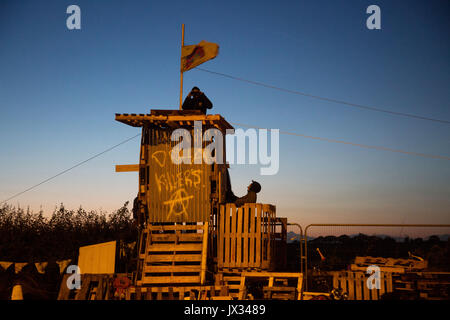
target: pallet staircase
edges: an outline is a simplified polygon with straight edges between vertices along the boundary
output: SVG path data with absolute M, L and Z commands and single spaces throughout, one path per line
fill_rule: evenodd
M 156 286 L 161 285 L 169 286 L 174 284 L 181 285 L 201 285 L 205 284 L 207 264 L 208 232 L 208 222 L 201 225 L 178 224 L 166 225 L 149 225 L 141 234 L 139 261 L 139 269 L 136 281 L 136 286 Z

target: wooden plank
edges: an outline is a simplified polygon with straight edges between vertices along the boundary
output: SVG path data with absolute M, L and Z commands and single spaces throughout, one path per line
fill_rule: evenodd
M 148 249 L 149 252 L 170 252 L 177 251 L 175 252 L 188 251 L 201 251 L 202 249 L 202 243 L 192 243 L 170 244 L 161 244 L 153 243 Z
M 246 214 L 250 215 L 249 216 L 249 242 L 250 240 L 249 249 L 249 262 L 248 266 L 251 267 L 255 267 L 255 241 L 256 241 L 255 237 L 256 227 L 255 222 L 256 224 L 254 210 L 251 209 L 251 207 L 247 206 Z M 244 210 L 243 208 L 240 209 Z
M 225 295 L 227 296 L 214 296 L 209 299 L 213 300 L 233 300 L 231 296 L 229 295 Z
M 184 300 L 185 293 L 185 289 L 184 287 L 180 287 L 179 292 L 179 294 L 178 299 L 180 300 Z
M 148 266 L 144 266 L 144 272 L 147 273 L 167 273 L 171 272 L 175 273 L 184 272 L 182 273 L 193 272 L 197 272 L 197 273 L 201 271 L 201 265 L 150 265 Z
M 239 290 L 238 300 L 243 300 L 246 293 L 245 282 L 246 278 L 244 274 L 241 278 Z
M 107 279 L 103 279 L 106 277 L 100 276 L 98 280 L 98 284 L 96 293 L 95 298 L 95 300 L 103 300 L 104 290 L 104 281 Z
M 233 210 L 231 214 L 231 245 L 230 243 L 231 249 L 230 263 L 229 267 L 233 268 L 234 267 L 236 266 L 236 228 L 237 212 L 238 210 Z
M 225 223 L 224 242 L 225 250 L 224 263 L 224 267 L 228 267 L 231 265 L 229 264 L 230 258 L 230 211 L 234 209 L 235 211 L 235 206 L 233 205 L 228 204 L 226 205 L 225 216 Z
M 301 300 L 301 299 L 303 292 L 302 293 L 303 287 L 303 275 L 301 272 L 298 276 L 297 291 L 297 300 Z
M 379 296 L 381 299 L 381 297 L 385 292 L 386 288 L 386 284 L 385 283 L 386 279 L 385 277 L 386 273 L 382 272 L 380 272 L 380 288 L 378 294 L 379 292 Z
M 271 258 L 272 251 L 273 237 L 273 236 L 275 232 L 274 214 L 272 211 L 268 210 L 263 210 L 268 213 L 267 215 L 268 217 L 267 234 L 265 235 L 266 239 L 266 248 L 263 249 L 267 251 L 265 262 L 267 266 L 268 269 L 269 267 L 269 263 L 273 262 Z M 264 253 L 263 256 L 264 258 Z
M 139 170 L 139 164 L 130 164 L 128 165 L 116 165 L 115 168 L 115 172 L 138 172 Z
M 349 299 L 349 300 L 353 300 L 355 299 L 354 284 L 355 279 L 354 274 L 353 272 L 348 272 L 347 275 L 347 291 Z
M 262 221 L 261 217 L 262 215 L 261 208 L 262 210 L 260 203 L 258 206 L 258 203 L 255 207 L 257 220 L 256 218 L 256 242 L 255 263 L 254 267 L 261 267 L 261 263 L 262 259 L 261 254 L 261 243 L 262 239 L 261 238 L 262 234 L 261 233 L 261 227 Z
M 237 252 L 236 257 L 236 262 L 235 266 L 238 267 L 242 267 L 242 220 L 243 216 L 242 211 L 239 211 L 238 214 L 236 236 L 237 241 L 236 244 L 236 250 Z
M 202 286 L 205 282 L 206 276 L 207 262 L 208 244 L 208 222 L 205 222 L 204 226 L 203 235 L 202 255 L 201 270 L 201 282 Z
M 243 262 L 242 267 L 247 267 L 249 264 L 249 216 L 248 212 L 242 211 L 241 210 L 240 214 L 244 219 L 243 248 Z
M 155 299 L 159 300 L 162 300 L 162 290 L 159 286 L 159 288 L 157 288 L 157 298 Z
M 386 292 L 393 292 L 392 281 L 392 273 L 386 273 Z
M 68 300 L 70 292 L 69 288 L 67 286 L 67 280 L 70 275 L 71 274 L 65 274 L 61 282 L 60 289 L 58 295 L 58 300 Z
M 86 300 L 87 298 L 88 293 L 90 285 L 91 275 L 83 275 L 81 279 L 81 287 L 78 293 L 77 294 L 76 293 L 75 300 Z
M 202 255 L 200 254 L 170 254 L 166 255 L 158 254 L 152 254 L 147 257 L 146 262 L 150 263 L 155 262 L 201 262 L 202 260 Z
M 405 273 L 405 268 L 401 267 L 382 267 L 384 266 L 380 267 L 380 272 L 386 272 L 397 273 L 401 273 L 401 274 Z M 365 272 L 367 270 L 367 266 L 359 266 L 355 264 L 351 264 L 349 268 L 353 271 L 361 271 Z
M 340 273 L 340 277 L 339 277 L 342 290 L 344 291 L 342 292 L 347 292 L 347 282 L 346 273 Z
M 333 288 L 339 288 L 339 285 L 338 274 L 339 273 L 335 272 L 330 273 L 333 275 Z
M 218 243 L 218 254 L 217 252 L 218 258 L 218 265 L 219 269 L 223 268 L 224 264 L 223 265 L 224 259 L 224 230 L 225 210 L 226 205 L 221 205 L 220 208 L 219 224 Z
M 136 287 L 135 293 L 136 291 L 135 295 L 135 299 L 138 300 L 142 300 L 142 291 L 140 287 L 138 287 L 137 289 Z
M 371 298 L 370 299 L 370 294 L 367 284 L 367 278 L 366 276 L 362 276 L 363 284 L 362 282 L 363 286 L 363 295 L 364 295 L 363 299 L 366 300 L 370 300 Z
M 371 292 L 371 300 L 378 300 L 378 289 L 374 288 L 370 290 Z
M 302 276 L 302 273 L 288 272 L 266 272 L 262 271 L 264 272 L 242 272 L 241 277 L 242 278 L 243 276 L 248 277 L 263 277 L 267 278 L 271 277 L 278 278 L 298 278 Z
M 155 284 L 174 283 L 200 283 L 200 276 L 172 276 L 174 277 L 167 276 L 164 276 L 160 277 L 143 277 L 142 281 L 144 285 L 145 284 Z
M 358 300 L 362 300 L 362 285 L 364 285 L 364 278 L 360 272 L 356 272 L 355 275 L 355 280 L 356 284 L 355 291 L 355 299 Z
M 114 295 L 113 288 L 113 281 L 112 277 L 107 277 L 105 281 L 105 300 L 109 300 L 113 299 Z
M 147 228 L 152 231 L 162 231 L 183 230 L 198 230 L 203 228 L 203 226 L 201 225 L 151 225 L 147 226 Z
M 170 242 L 168 241 L 176 242 L 174 241 L 183 242 L 201 242 L 203 238 L 203 234 L 201 233 L 181 233 L 179 234 L 151 234 L 151 238 L 152 242 Z

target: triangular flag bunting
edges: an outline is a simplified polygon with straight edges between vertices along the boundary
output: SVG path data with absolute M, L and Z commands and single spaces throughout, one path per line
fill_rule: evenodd
M 0 261 L 0 266 L 5 270 L 6 270 L 14 263 L 12 262 L 4 262 Z
M 14 263 L 15 267 L 15 273 L 18 274 L 23 268 L 24 267 L 29 263 L 26 262 L 24 263 Z
M 35 265 L 36 268 L 39 273 L 44 274 L 45 272 L 45 270 L 48 264 L 48 262 L 36 262 Z
M 56 261 L 57 265 L 58 264 L 60 271 L 61 274 L 69 264 L 71 261 L 69 258 L 68 260 Z

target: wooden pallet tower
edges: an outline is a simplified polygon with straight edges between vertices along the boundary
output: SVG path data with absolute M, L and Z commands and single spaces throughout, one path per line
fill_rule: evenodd
M 247 204 L 239 208 L 232 203 L 226 203 L 226 193 L 230 187 L 225 151 L 225 134 L 234 133 L 233 127 L 220 115 L 206 115 L 196 111 L 168 110 L 151 110 L 151 114 L 116 114 L 116 120 L 131 126 L 142 128 L 139 164 L 116 166 L 116 172 L 137 171 L 139 176 L 137 221 L 140 227 L 138 250 L 138 265 L 134 279 L 135 292 L 168 293 L 180 299 L 192 298 L 192 292 L 196 292 L 196 297 L 215 299 L 228 298 L 243 298 L 243 274 L 250 272 L 264 272 L 264 282 L 267 288 L 274 285 L 268 272 L 282 270 L 286 264 L 286 244 L 287 222 L 285 218 L 277 218 L 275 206 L 267 204 Z M 270 288 L 266 296 L 271 297 L 276 296 L 275 288 Z M 284 274 L 286 286 L 292 275 Z M 301 287 L 299 280 L 294 286 L 294 291 Z M 298 298 L 297 290 L 291 297 Z M 300 279 L 296 273 L 293 278 Z M 289 295 L 293 291 L 287 288 Z

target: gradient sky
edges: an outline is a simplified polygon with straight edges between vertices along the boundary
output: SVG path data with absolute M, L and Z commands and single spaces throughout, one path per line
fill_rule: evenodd
M 74 165 L 138 133 L 138 129 L 114 121 L 114 113 L 148 113 L 151 108 L 177 109 L 179 98 L 179 71 L 181 24 L 186 24 L 185 44 L 193 44 L 205 40 L 220 44 L 220 52 L 217 58 L 202 65 L 203 68 L 310 94 L 396 111 L 450 120 L 450 1 L 416 1 L 134 1 L 29 1 L 1 0 L 0 6 L 0 201 Z M 280 172 L 274 176 L 259 176 L 259 166 L 234 166 L 230 169 L 234 193 L 243 195 L 250 179 L 258 180 L 264 186 L 258 201 L 277 205 L 277 214 L 305 226 L 311 223 L 450 223 L 450 161 L 361 148 L 280 134 Z M 450 125 L 362 110 L 257 86 L 217 76 L 194 69 L 184 74 L 184 96 L 194 86 L 200 87 L 215 105 L 211 113 L 220 113 L 229 121 L 309 135 L 423 153 L 450 156 Z M 113 165 L 137 163 L 140 142 L 137 138 L 10 201 L 12 205 L 29 206 L 34 212 L 41 208 L 49 215 L 61 201 L 70 209 L 83 208 L 112 212 L 137 194 L 137 173 L 115 173 Z M 66 8 L 73 3 L 81 7 L 81 30 L 68 30 Z M 368 30 L 366 8 L 375 3 L 381 8 L 381 30 Z

